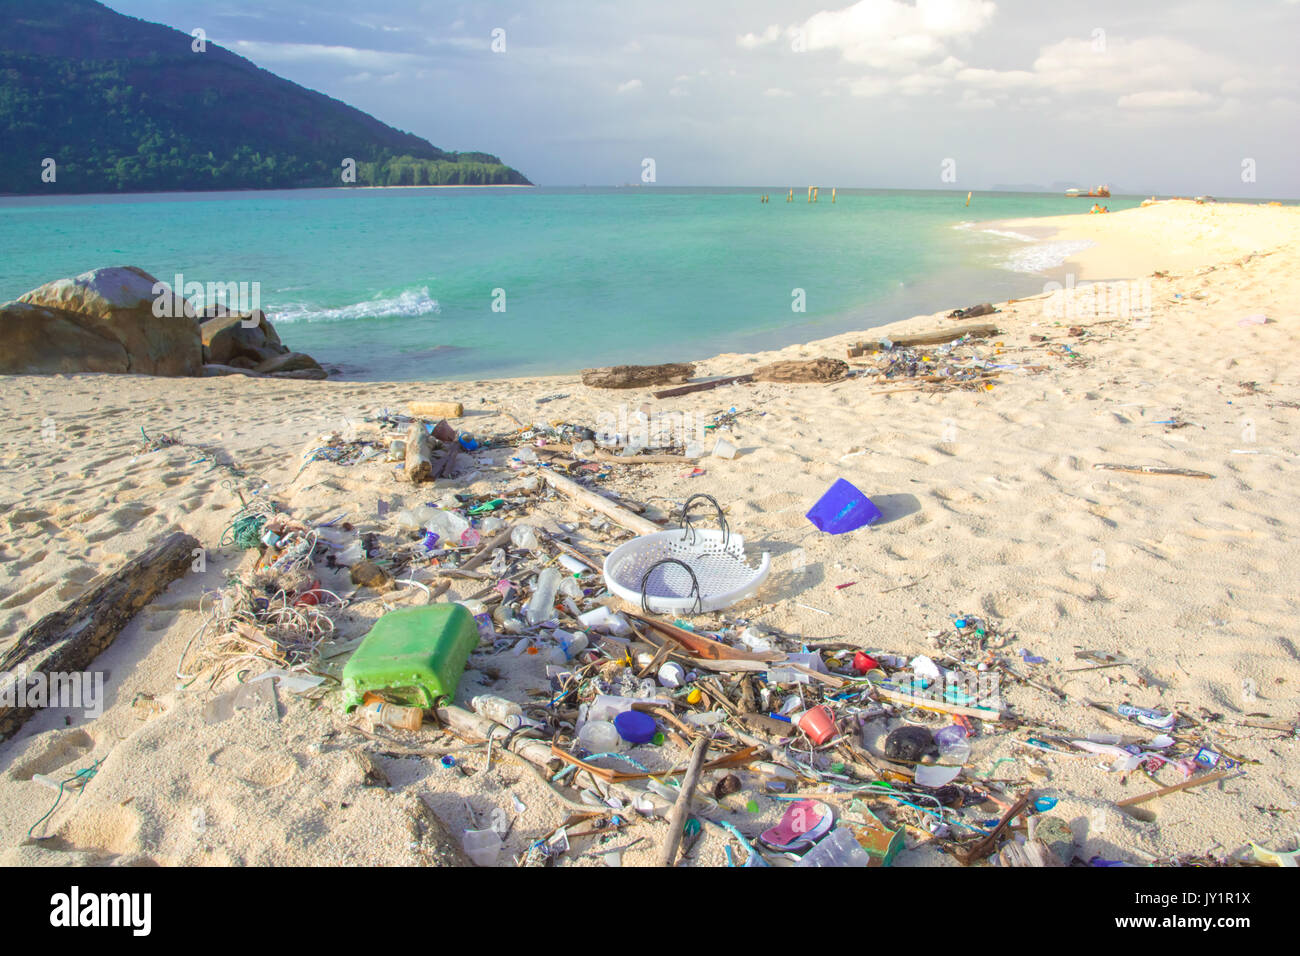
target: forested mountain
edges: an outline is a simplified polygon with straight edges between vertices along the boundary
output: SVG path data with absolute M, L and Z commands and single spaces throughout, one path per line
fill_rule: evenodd
M 0 193 L 54 193 L 307 187 L 343 185 L 343 160 L 355 159 L 358 185 L 527 184 L 525 177 L 488 153 L 443 151 L 418 136 L 394 129 L 362 111 L 277 76 L 208 41 L 203 53 L 192 50 L 193 37 L 172 28 L 121 15 L 93 0 L 0 0 Z M 46 159 L 55 161 L 52 182 Z

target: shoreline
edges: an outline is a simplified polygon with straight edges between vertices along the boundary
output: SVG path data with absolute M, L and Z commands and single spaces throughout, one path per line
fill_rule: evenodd
M 1063 691 L 1066 701 L 1018 681 L 1003 689 L 1007 705 L 1030 726 L 1057 725 L 1068 738 L 1120 731 L 1147 741 L 1150 731 L 1082 705 L 1084 699 L 1185 714 L 1188 740 L 1210 730 L 1218 748 L 1249 761 L 1245 776 L 1151 804 L 1156 823 L 1123 814 L 1118 801 L 1181 779 L 1174 768 L 1111 774 L 1108 759 L 1033 754 L 1014 733 L 986 728 L 973 739 L 969 776 L 1056 799 L 1078 855 L 1141 864 L 1263 845 L 1285 850 L 1295 827 L 1279 812 L 1300 800 L 1300 737 L 1250 726 L 1251 714 L 1295 721 L 1300 665 L 1290 634 L 1300 613 L 1292 572 L 1300 553 L 1300 384 L 1287 358 L 1300 343 L 1294 304 L 1300 285 L 1297 215 L 1156 207 L 1050 224 L 1065 239 L 1094 229 L 1115 248 L 1144 233 L 1153 257 L 1225 258 L 1156 278 L 1137 248 L 1127 252 L 1127 275 L 1152 286 L 1150 314 L 1052 316 L 1046 293 L 999 304 L 997 335 L 970 347 L 997 374 L 992 389 L 926 391 L 861 375 L 826 385 L 744 384 L 654 402 L 647 389 L 593 390 L 572 374 L 455 382 L 307 382 L 114 376 L 19 376 L 0 379 L 0 412 L 12 423 L 0 440 L 0 632 L 16 634 L 176 527 L 195 535 L 207 550 L 206 572 L 187 576 L 139 613 L 94 666 L 107 672 L 104 715 L 47 709 L 0 747 L 0 861 L 36 865 L 100 863 L 390 865 L 425 861 L 411 840 L 411 818 L 422 802 L 457 836 L 500 807 L 515 824 L 501 860 L 506 864 L 572 812 L 520 766 L 463 753 L 469 776 L 446 772 L 435 759 L 376 755 L 392 786 L 369 788 L 349 753 L 363 744 L 331 710 L 281 692 L 277 722 L 244 711 L 214 726 L 202 714 L 217 689 L 178 686 L 178 660 L 210 609 L 201 597 L 247 560 L 220 540 L 239 504 L 231 488 L 258 489 L 293 517 L 320 522 L 340 516 L 389 541 L 393 513 L 452 493 L 516 495 L 511 446 L 463 454 L 452 478 L 412 487 L 380 461 L 348 466 L 302 458 L 325 432 L 355 427 L 374 409 L 434 398 L 464 402 L 457 428 L 482 437 L 515 433 L 519 421 L 594 423 L 645 404 L 653 413 L 719 421 L 738 457 L 700 459 L 701 476 L 671 464 L 613 468 L 603 486 L 665 518 L 692 493 L 714 494 L 751 547 L 771 553 L 773 573 L 757 597 L 729 613 L 809 642 L 843 642 L 875 654 L 940 655 L 956 614 L 996 621 L 1017 670 Z M 697 363 L 695 379 L 743 374 L 770 360 L 838 357 L 853 340 L 955 327 L 944 311 L 763 352 L 723 353 Z M 508 652 L 473 656 L 455 700 L 487 692 L 522 701 L 551 696 L 542 660 Z M 887 512 L 882 523 L 840 537 L 816 533 L 803 514 L 837 477 L 854 482 Z M 47 844 L 24 839 L 49 795 L 32 774 L 65 775 L 102 759 L 86 791 L 50 817 Z M 725 817 L 751 835 L 779 819 L 782 805 L 750 788 Z M 592 515 L 551 499 L 535 503 L 529 522 L 576 527 L 593 541 Z M 342 641 L 363 634 L 385 605 L 365 592 L 339 624 Z M 913 834 L 895 866 L 948 866 L 953 860 Z M 1108 472 L 1094 466 L 1114 462 L 1206 471 L 1208 480 Z M 693 863 L 724 866 L 723 841 L 709 830 Z M 1080 651 L 1118 655 L 1132 664 L 1088 671 Z M 189 444 L 141 451 L 140 427 Z M 656 838 L 624 853 L 623 866 L 650 865 Z M 454 581 L 446 599 L 465 600 L 482 582 Z M 1071 265 L 1102 276 L 1107 262 L 1083 254 Z M 644 759 L 680 763 L 684 756 L 669 747 Z M 572 865 L 601 865 L 584 842 Z M 405 740 L 427 750 L 433 729 Z M 419 596 L 409 589 L 387 599 L 400 606 Z M 870 373 L 871 356 L 849 360 Z
M 1099 215 L 1088 214 L 996 220 L 975 223 L 971 228 L 986 231 L 994 229 L 1022 233 L 1036 241 L 1091 241 L 1093 246 L 1069 254 L 1056 270 L 1089 281 L 1120 281 L 1141 278 L 1157 271 L 1188 272 L 1225 262 L 1244 255 L 1269 251 L 1285 243 L 1300 213 L 1300 206 L 1234 203 L 1204 203 L 1172 199 L 1145 206 Z M 1180 217 L 1176 226 L 1152 235 L 1150 209 L 1180 208 L 1191 215 Z

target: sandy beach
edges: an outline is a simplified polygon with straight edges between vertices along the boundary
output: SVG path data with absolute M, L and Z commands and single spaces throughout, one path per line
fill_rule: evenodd
M 459 862 L 458 836 L 503 811 L 512 825 L 499 865 L 507 865 L 574 812 L 528 768 L 429 729 L 394 737 L 413 750 L 460 750 L 451 770 L 432 755 L 397 754 L 351 730 L 334 697 L 319 702 L 280 691 L 276 715 L 243 710 L 220 722 L 205 720 L 204 707 L 223 689 L 177 679 L 182 654 L 207 617 L 203 598 L 250 559 L 221 540 L 244 494 L 259 491 L 292 517 L 312 524 L 345 514 L 361 533 L 394 534 L 393 513 L 453 493 L 512 495 L 534 469 L 511 470 L 509 447 L 463 454 L 454 476 L 416 488 L 381 458 L 350 466 L 302 459 L 320 434 L 362 428 L 373 411 L 433 399 L 464 402 L 459 428 L 482 438 L 514 433 L 517 420 L 588 424 L 649 403 L 651 413 L 737 416 L 720 432 L 741 450 L 734 459 L 703 457 L 699 477 L 676 465 L 616 466 L 604 486 L 666 518 L 692 493 L 715 495 L 752 549 L 770 552 L 774 571 L 758 595 L 727 614 L 813 641 L 842 641 L 880 654 L 930 655 L 955 615 L 979 615 L 1009 637 L 1004 653 L 1067 699 L 1022 682 L 1003 688 L 1007 707 L 1025 722 L 1077 738 L 1095 732 L 1145 733 L 1082 702 L 1176 711 L 1200 737 L 1242 764 L 1244 774 L 1150 803 L 1141 817 L 1117 810 L 1117 801 L 1182 779 L 1173 771 L 1115 773 L 1101 755 L 1033 753 L 1023 733 L 1004 729 L 975 736 L 967 777 L 1054 798 L 1076 841 L 1076 858 L 1148 862 L 1239 854 L 1253 841 L 1279 850 L 1296 848 L 1300 737 L 1250 724 L 1295 725 L 1300 704 L 1296 563 L 1300 560 L 1300 386 L 1293 357 L 1300 344 L 1300 207 L 1169 202 L 1124 212 L 986 224 L 1036 237 L 1092 241 L 1064 265 L 1066 292 L 996 304 L 999 333 L 973 347 L 1000 371 L 987 390 L 907 391 L 857 376 L 828 385 L 745 384 L 656 401 L 644 390 L 589 389 L 575 376 L 446 383 L 355 383 L 82 375 L 0 377 L 0 637 L 4 643 L 173 530 L 186 530 L 205 546 L 206 562 L 142 610 L 94 667 L 107 673 L 102 716 L 48 708 L 0 747 L 0 861 L 8 864 L 377 865 Z M 843 357 L 852 343 L 955 326 L 945 312 L 762 354 L 723 354 L 697 361 L 696 378 L 737 375 L 778 359 Z M 455 702 L 486 692 L 524 701 L 548 694 L 543 661 L 485 649 L 471 657 Z M 881 504 L 884 521 L 841 537 L 817 532 L 804 513 L 841 476 Z M 642 817 L 606 845 L 577 838 L 563 865 L 603 865 L 606 850 L 627 846 L 622 865 L 650 865 L 667 823 Z M 422 602 L 422 590 L 362 596 L 335 620 L 340 643 L 361 636 L 386 609 Z M 781 817 L 780 802 L 747 789 L 723 800 L 724 815 L 750 837 Z M 95 776 L 28 835 L 56 796 L 35 775 L 61 779 L 94 765 Z M 589 527 L 592 516 L 562 499 L 539 501 L 529 521 Z M 918 831 L 894 866 L 957 865 Z M 1209 479 L 1096 470 L 1105 462 L 1201 470 Z M 690 865 L 726 865 L 720 830 L 707 829 Z M 355 750 L 372 752 L 389 785 L 369 786 Z M 1090 670 L 1080 650 L 1117 655 L 1134 663 Z M 1080 293 L 1089 281 L 1125 282 L 1125 297 Z M 669 743 L 653 757 L 662 768 L 687 759 Z M 455 581 L 443 600 L 466 599 L 480 583 Z M 142 433 L 182 443 L 144 452 Z M 324 585 L 350 592 L 343 572 Z

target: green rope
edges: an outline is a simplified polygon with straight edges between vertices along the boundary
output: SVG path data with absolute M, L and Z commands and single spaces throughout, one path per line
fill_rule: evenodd
M 267 521 L 267 515 L 253 514 L 235 518 L 223 533 L 220 543 L 221 547 L 232 544 L 244 550 L 256 549 L 261 543 L 262 530 Z
M 71 777 L 59 782 L 58 792 L 54 803 L 48 811 L 29 828 L 26 835 L 31 839 L 33 831 L 53 814 L 60 804 L 66 785 L 79 780 L 83 780 L 83 787 L 96 774 L 102 759 L 97 759 L 92 766 L 78 771 Z

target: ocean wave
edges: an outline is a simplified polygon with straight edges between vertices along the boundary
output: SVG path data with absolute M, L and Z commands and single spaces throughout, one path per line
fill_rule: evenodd
M 1071 256 L 1096 244 L 1090 240 L 1064 240 L 1055 242 L 1039 243 L 1017 250 L 1004 261 L 1002 267 L 1012 271 L 1030 273 L 1040 273 L 1062 265 Z
M 267 310 L 273 322 L 288 322 L 346 321 L 356 319 L 394 316 L 419 317 L 440 313 L 440 305 L 426 287 L 406 290 L 393 297 L 381 298 L 334 308 L 325 308 L 318 305 L 305 303 L 289 303 L 274 309 Z
M 1004 238 L 1012 239 L 1020 241 L 1031 242 L 1035 241 L 1034 237 L 1013 231 L 1009 230 L 990 229 L 979 230 L 983 233 Z

